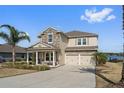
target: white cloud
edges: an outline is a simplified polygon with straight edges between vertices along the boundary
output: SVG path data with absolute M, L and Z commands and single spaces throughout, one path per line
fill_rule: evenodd
M 108 21 L 116 18 L 117 17 L 113 15 L 109 15 L 111 16 L 108 16 L 106 20 L 108 20 Z
M 117 18 L 112 14 L 111 14 L 113 11 L 113 9 L 109 8 L 104 8 L 103 10 L 99 11 L 96 10 L 96 8 L 91 10 L 86 9 L 84 14 L 81 16 L 81 20 L 84 20 L 89 22 L 90 23 L 95 23 L 107 21 Z

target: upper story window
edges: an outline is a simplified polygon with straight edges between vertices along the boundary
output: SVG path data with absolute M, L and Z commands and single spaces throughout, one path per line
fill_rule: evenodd
M 52 43 L 53 41 L 53 33 L 48 33 L 48 43 Z
M 87 39 L 85 38 L 78 38 L 77 41 L 77 45 L 86 45 L 87 43 Z
M 78 45 L 82 45 L 81 42 L 81 38 L 78 38 Z
M 86 46 L 86 38 L 81 39 L 84 41 L 82 41 L 84 46 L 85 44 Z

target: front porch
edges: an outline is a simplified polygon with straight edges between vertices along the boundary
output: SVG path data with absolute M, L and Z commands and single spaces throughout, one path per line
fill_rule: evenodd
M 35 65 L 44 64 L 51 65 L 49 66 L 56 67 L 54 66 L 58 65 L 58 52 L 54 50 L 48 50 L 50 51 L 46 50 L 42 51 L 44 50 L 37 51 L 39 50 L 35 51 L 27 51 L 27 63 L 30 64 L 28 63 L 34 60 L 32 59 L 34 55 L 35 59 L 34 57 L 35 61 Z M 31 54 L 33 55 L 28 55 Z M 30 59 L 30 60 L 29 61 L 29 59 Z
M 33 45 L 27 49 L 27 61 L 28 65 L 30 61 L 36 62 L 35 63 L 35 65 L 43 64 L 47 64 L 54 67 L 59 64 L 58 59 L 59 61 L 59 49 L 54 46 L 43 42 L 40 42 L 38 43 L 34 45 Z M 33 59 L 35 60 L 32 60 Z

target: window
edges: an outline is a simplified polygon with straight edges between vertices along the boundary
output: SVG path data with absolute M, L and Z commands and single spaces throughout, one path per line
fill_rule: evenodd
M 51 53 L 51 57 L 50 60 L 53 61 L 53 53 L 51 51 L 50 55 Z
M 53 41 L 53 33 L 48 33 L 48 43 L 52 43 Z
M 46 53 L 46 61 L 49 61 L 49 53 Z
M 86 38 L 83 38 L 83 45 L 86 45 Z
M 47 54 L 46 52 L 46 61 L 53 61 L 53 53 L 52 52 L 48 52 Z
M 81 45 L 81 38 L 78 38 L 78 45 Z
M 87 39 L 85 38 L 78 38 L 77 41 L 77 45 L 86 45 L 87 43 Z

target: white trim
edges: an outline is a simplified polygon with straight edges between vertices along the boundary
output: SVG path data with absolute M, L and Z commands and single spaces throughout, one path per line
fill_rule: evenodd
M 36 51 L 36 65 L 38 65 L 38 51 Z
M 89 38 L 86 38 L 86 45 L 89 46 Z
M 37 43 L 32 45 L 31 48 L 35 48 L 35 46 L 38 46 L 36 45 L 41 44 L 47 47 L 49 47 L 53 48 L 54 47 L 48 44 L 43 42 L 39 42 Z
M 51 59 L 51 52 L 47 52 L 49 53 L 49 61 L 53 61 Z
M 88 46 L 88 40 L 87 42 L 88 38 L 84 37 L 83 38 L 76 38 L 76 42 L 77 44 L 74 45 L 78 46 Z M 83 39 L 86 39 L 86 45 L 83 45 Z M 81 45 L 78 45 L 78 40 L 79 39 L 81 39 Z
M 27 64 L 29 64 L 29 52 L 27 52 Z
M 55 51 L 53 51 L 53 66 L 55 66 Z
M 46 61 L 46 52 L 44 52 L 44 61 Z

